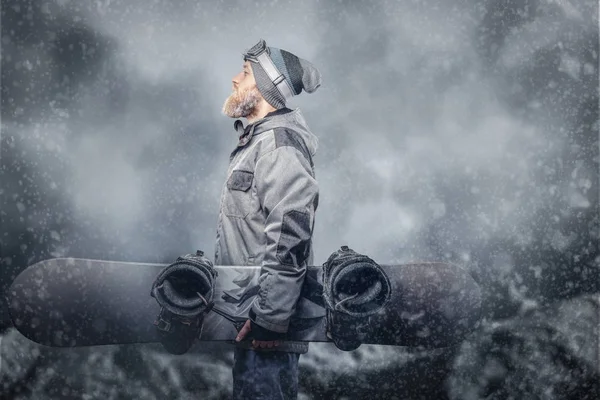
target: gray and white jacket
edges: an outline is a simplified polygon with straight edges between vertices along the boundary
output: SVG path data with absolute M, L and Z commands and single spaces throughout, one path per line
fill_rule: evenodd
M 262 327 L 275 332 L 283 333 L 287 331 L 291 317 L 297 307 L 307 267 L 313 263 L 312 235 L 319 193 L 312 160 L 318 145 L 318 139 L 309 129 L 299 109 L 292 110 L 285 108 L 273 112 L 245 128 L 239 119 L 234 123 L 235 128 L 241 136 L 236 149 L 231 153 L 226 182 L 222 189 L 215 254 L 215 265 L 260 265 L 259 291 L 252 305 L 252 310 L 256 315 L 254 322 Z M 276 349 L 283 351 L 303 353 L 308 350 L 308 343 L 285 341 Z M 250 347 L 244 342 L 241 347 Z

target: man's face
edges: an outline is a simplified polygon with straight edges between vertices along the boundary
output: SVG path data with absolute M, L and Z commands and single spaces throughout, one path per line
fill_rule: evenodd
M 241 72 L 233 78 L 232 82 L 233 86 L 233 92 L 226 100 L 223 106 L 223 113 L 228 116 L 234 118 L 248 117 L 256 112 L 256 109 L 262 97 L 256 86 L 255 77 L 254 79 L 250 62 L 245 61 Z

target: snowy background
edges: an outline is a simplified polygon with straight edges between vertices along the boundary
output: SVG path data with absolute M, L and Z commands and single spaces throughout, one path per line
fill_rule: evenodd
M 254 1 L 171 1 L 165 0 L 1 1 L 0 293 L 25 266 L 46 258 L 64 256 L 167 263 L 198 248 L 213 253 L 219 197 L 230 153 L 237 141 L 232 120 L 219 111 L 242 64 L 241 54 L 260 39 L 310 61 L 322 71 L 324 85 L 316 92 L 295 97 L 288 106 L 300 108 L 320 142 L 315 162 L 321 193 L 315 228 L 315 262 L 320 264 L 343 243 L 383 264 L 423 260 L 446 260 L 467 267 L 484 291 L 484 319 L 480 328 L 458 348 L 428 352 L 369 345 L 345 354 L 329 344 L 312 344 L 309 353 L 301 358 L 301 398 L 464 399 L 591 399 L 600 389 L 599 345 L 600 273 L 598 194 L 598 2 L 589 0 Z M 151 345 L 66 350 L 38 347 L 11 329 L 4 298 L 0 301 L 0 399 L 34 399 L 225 398 L 230 392 L 232 355 L 228 346 L 196 347 L 192 353 L 176 358 Z

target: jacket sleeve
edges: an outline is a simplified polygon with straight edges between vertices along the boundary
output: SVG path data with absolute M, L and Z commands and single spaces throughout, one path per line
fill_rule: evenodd
M 310 250 L 318 187 L 309 162 L 301 152 L 292 146 L 281 146 L 261 156 L 256 162 L 255 173 L 257 195 L 266 218 L 264 234 L 266 238 L 264 259 L 259 280 L 260 288 L 252 306 L 255 323 L 273 332 L 287 332 L 290 318 L 294 311 L 303 285 Z

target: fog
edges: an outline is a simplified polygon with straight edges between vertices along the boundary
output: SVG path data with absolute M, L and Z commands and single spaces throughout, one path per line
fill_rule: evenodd
M 2 1 L 2 100 L 0 150 L 1 288 L 4 292 L 17 272 L 39 259 L 67 256 L 132 261 L 170 262 L 179 255 L 201 249 L 213 255 L 220 193 L 231 152 L 237 141 L 232 120 L 220 110 L 242 65 L 242 54 L 260 39 L 312 62 L 322 72 L 322 86 L 313 94 L 303 93 L 287 103 L 289 108 L 300 108 L 320 142 L 314 162 L 321 195 L 314 232 L 315 264 L 320 264 L 343 244 L 382 263 L 403 263 L 417 260 L 453 262 L 467 268 L 483 288 L 485 322 L 521 316 L 529 310 L 598 291 L 598 2 L 557 0 L 457 1 L 293 1 L 249 2 L 245 1 L 48 1 Z M 385 354 L 373 350 L 382 366 L 409 357 L 398 350 Z M 331 347 L 311 345 L 310 360 Z M 311 387 L 302 392 L 311 399 Z

